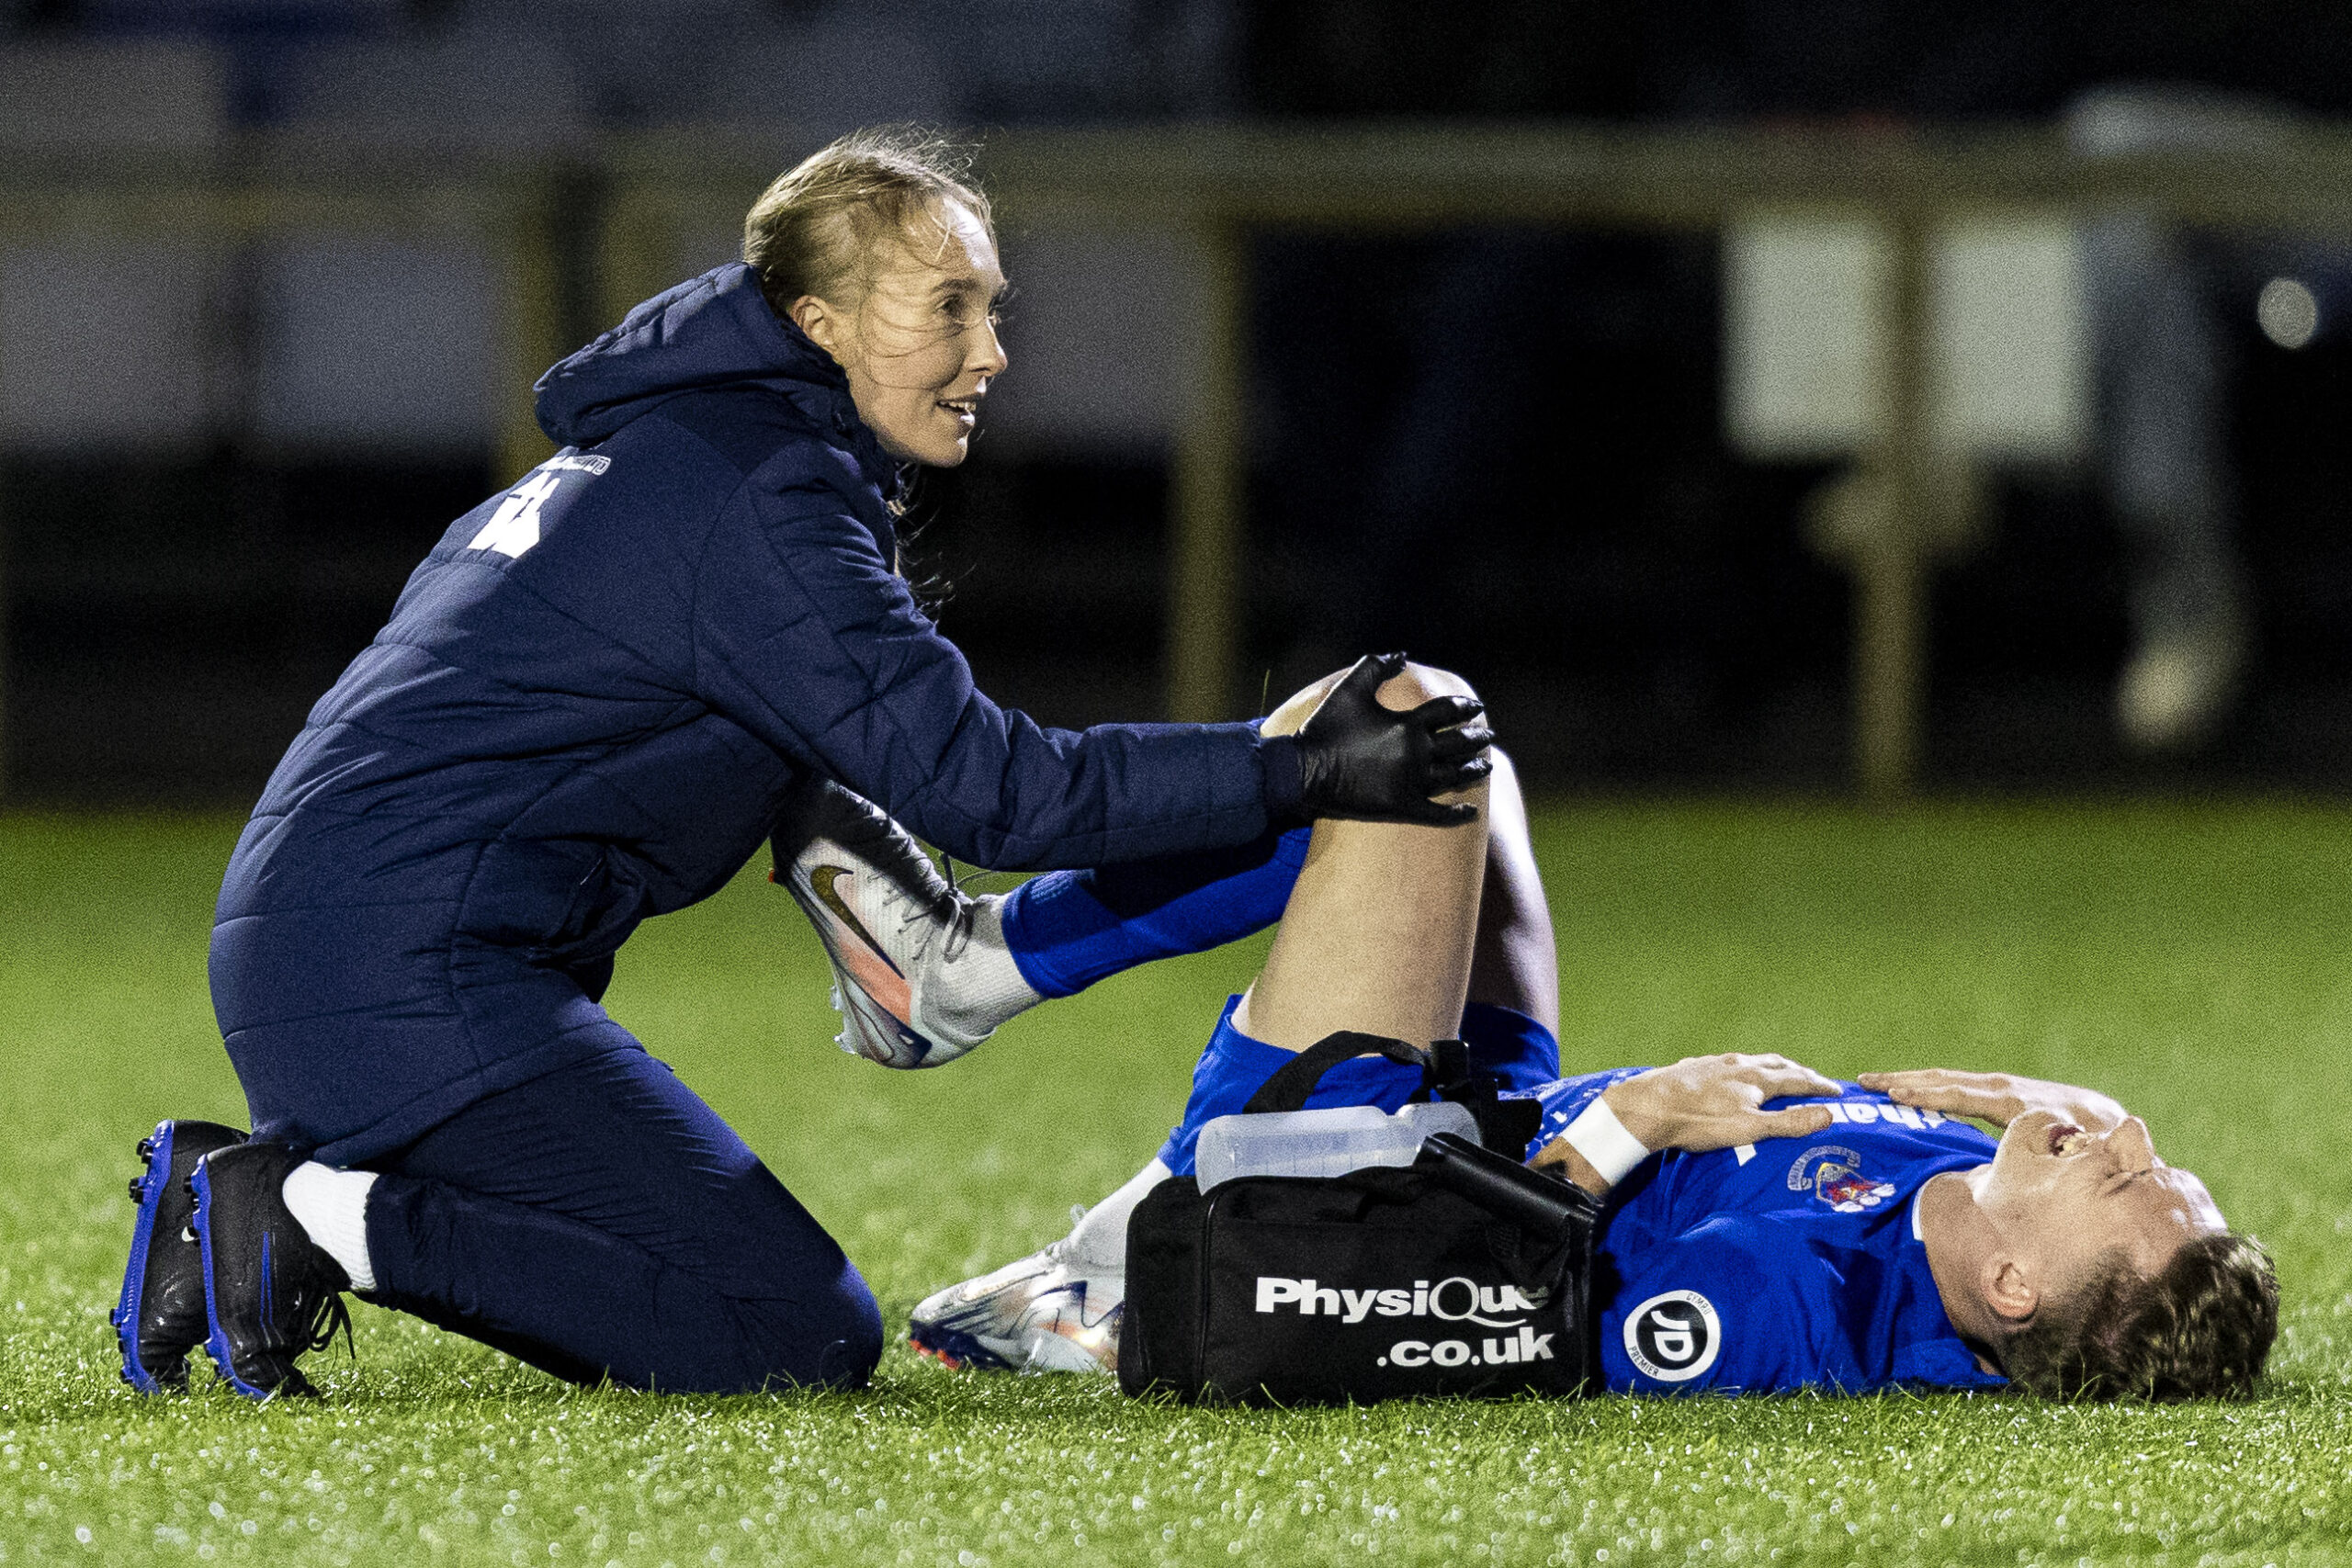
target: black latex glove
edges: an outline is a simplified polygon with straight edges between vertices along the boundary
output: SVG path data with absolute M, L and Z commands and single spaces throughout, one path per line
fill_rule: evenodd
M 1492 772 L 1485 752 L 1494 739 L 1490 728 L 1474 722 L 1484 711 L 1482 702 L 1456 695 L 1434 698 L 1408 712 L 1391 711 L 1377 701 L 1376 688 L 1406 668 L 1407 657 L 1398 653 L 1362 658 L 1330 692 L 1294 738 L 1300 769 L 1296 816 L 1305 819 L 1331 817 L 1450 826 L 1476 819 L 1476 808 L 1467 804 L 1438 805 L 1430 797 L 1472 787 Z

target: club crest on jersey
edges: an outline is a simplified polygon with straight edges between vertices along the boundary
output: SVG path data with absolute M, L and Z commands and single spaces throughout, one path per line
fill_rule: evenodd
M 1860 1170 L 1861 1156 L 1855 1151 L 1839 1145 L 1818 1145 L 1808 1148 L 1790 1166 L 1786 1185 L 1793 1191 L 1808 1191 L 1837 1212 L 1853 1213 L 1875 1208 L 1895 1193 L 1894 1185 L 1871 1179 Z

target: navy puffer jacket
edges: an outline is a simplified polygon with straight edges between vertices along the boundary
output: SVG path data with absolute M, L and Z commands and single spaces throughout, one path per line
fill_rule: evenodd
M 617 1032 L 595 1005 L 615 952 L 641 920 L 708 897 L 760 848 L 793 784 L 813 771 L 838 779 L 958 858 L 1001 869 L 1092 864 L 1240 843 L 1269 826 L 1267 768 L 1251 726 L 1104 726 L 1080 733 L 1045 728 L 990 702 L 893 571 L 895 468 L 858 418 L 838 367 L 768 309 L 748 267 L 728 265 L 652 299 L 540 380 L 538 418 L 562 452 L 456 523 L 409 580 L 388 625 L 319 704 L 268 784 L 229 865 L 210 953 L 215 1008 L 258 1126 L 350 1164 L 408 1141 L 471 1100 L 611 1043 Z

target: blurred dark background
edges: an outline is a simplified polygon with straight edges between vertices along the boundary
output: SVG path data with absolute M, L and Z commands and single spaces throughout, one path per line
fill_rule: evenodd
M 196 139 L 232 165 L 240 138 L 345 138 L 422 149 L 447 136 L 557 157 L 603 138 L 776 118 L 819 136 L 866 119 L 914 118 L 974 128 L 1220 119 L 1841 126 L 1871 137 L 1953 123 L 2080 123 L 2085 94 L 2141 83 L 2274 126 L 2352 115 L 2352 12 L 2313 0 L 2212 4 L 1481 3 L 1002 0 L 969 5 L 458 0 L 14 0 L 0 15 L 0 143 L 67 167 L 79 150 L 35 102 L 62 70 L 206 73 Z M 1503 226 L 1409 236 L 1261 230 L 1251 234 L 1246 666 L 1270 699 L 1357 652 L 1394 644 L 1471 675 L 1538 788 L 1843 788 L 1850 754 L 1848 578 L 1806 541 L 1804 500 L 1837 465 L 1744 457 L 1724 439 L 1723 263 L 1715 239 Z M 207 258 L 193 325 L 113 250 L 0 229 L 0 587 L 6 588 L 7 791 L 14 800 L 242 803 L 447 522 L 504 480 L 499 419 L 525 376 L 461 341 L 379 375 L 377 358 L 493 313 L 477 261 L 445 255 L 398 268 L 421 290 L 371 338 L 321 329 L 387 254 L 280 246 Z M 2206 495 L 2187 536 L 2135 527 L 2099 459 L 1993 469 L 1984 536 L 1934 579 L 1923 782 L 1940 789 L 2342 788 L 2352 784 L 2351 337 L 2339 333 L 2329 254 L 2303 254 L 2316 321 L 2271 318 L 2267 265 L 2212 259 L 2179 236 L 2204 325 Z M 1158 716 L 1168 527 L 1167 392 L 1148 373 L 1182 332 L 1181 265 L 1139 242 L 1033 235 L 1009 222 L 1003 248 L 1015 286 L 1003 414 L 963 470 L 927 476 L 917 502 L 919 566 L 990 694 L 1060 724 Z M 2218 694 L 2166 734 L 2120 717 L 2119 681 L 2165 635 L 2213 664 Z M 88 348 L 137 327 L 162 348 L 72 398 L 55 395 Z M 2152 554 L 2213 552 L 2173 621 L 2147 611 Z M 578 297 L 566 323 L 582 339 L 607 322 Z M 1019 402 L 1023 375 L 1063 382 Z

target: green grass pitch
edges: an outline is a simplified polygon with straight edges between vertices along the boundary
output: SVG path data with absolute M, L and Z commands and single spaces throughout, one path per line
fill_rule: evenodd
M 2287 1290 L 2286 1326 L 2267 1396 L 2243 1408 L 2059 1408 L 2005 1398 L 1532 1403 L 1214 1413 L 1131 1404 L 1101 1381 L 956 1376 L 893 1348 L 869 1393 L 716 1400 L 575 1391 L 395 1314 L 358 1308 L 357 1357 L 314 1355 L 324 1403 L 257 1410 L 206 1385 L 186 1399 L 143 1401 L 118 1383 L 105 1314 L 118 1284 L 133 1138 L 160 1114 L 242 1117 L 205 995 L 209 903 L 236 827 L 229 818 L 0 818 L 0 1562 L 595 1563 L 1566 1562 L 2305 1562 L 2352 1557 L 2352 817 L 2290 807 L 1932 809 L 1883 820 L 1823 809 L 1644 805 L 1546 811 L 1538 836 L 1560 931 L 1569 1069 L 1727 1048 L 1783 1051 L 1835 1073 L 1922 1064 L 2009 1067 L 2100 1084 L 2147 1114 L 2166 1154 L 2206 1173 L 2226 1211 L 2273 1246 Z M 1145 1159 L 1177 1111 L 1217 1000 L 1254 969 L 1255 943 L 1128 976 L 1018 1021 L 978 1057 L 941 1072 L 893 1075 L 833 1052 L 820 953 L 786 898 L 749 874 L 705 907 L 650 926 L 624 954 L 610 1006 L 739 1127 L 865 1268 L 894 1327 L 925 1291 L 1034 1247 Z

